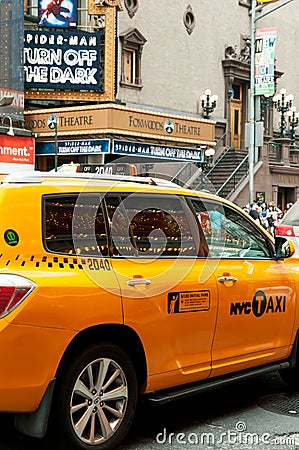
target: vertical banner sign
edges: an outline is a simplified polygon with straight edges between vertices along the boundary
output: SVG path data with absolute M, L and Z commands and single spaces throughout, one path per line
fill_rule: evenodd
M 60 28 L 73 28 L 77 26 L 77 0 L 38 0 L 38 25 L 40 26 Z
M 0 101 L 4 97 L 0 111 L 0 115 L 8 115 L 14 119 L 23 120 L 24 104 L 23 48 L 24 48 L 23 38 L 24 28 L 24 0 L 18 0 L 9 1 L 5 0 L 0 0 L 0 31 L 1 53 L 0 76 Z
M 267 28 L 269 29 L 256 30 L 255 51 L 255 95 L 273 95 L 275 92 L 274 80 L 275 62 L 275 48 L 277 37 L 277 28 Z

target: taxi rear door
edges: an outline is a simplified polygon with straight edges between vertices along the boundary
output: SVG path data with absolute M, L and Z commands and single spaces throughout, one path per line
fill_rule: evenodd
M 198 223 L 184 199 L 178 196 L 145 194 L 132 194 L 125 196 L 106 195 L 106 202 L 110 224 L 113 252 L 112 265 L 120 284 L 122 294 L 125 324 L 137 333 L 144 347 L 149 375 L 147 389 L 154 390 L 207 378 L 211 370 L 211 350 L 215 329 L 217 310 L 217 294 L 216 281 L 212 277 L 204 286 L 200 282 L 200 275 L 206 261 L 199 233 Z

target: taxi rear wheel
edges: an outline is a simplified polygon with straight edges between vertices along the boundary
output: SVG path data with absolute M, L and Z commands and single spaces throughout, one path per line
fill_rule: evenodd
M 136 375 L 131 360 L 123 350 L 116 346 L 108 344 L 98 344 L 87 349 L 71 364 L 59 385 L 54 416 L 66 449 L 67 448 L 88 450 L 107 450 L 115 448 L 123 439 L 132 424 L 137 404 L 137 386 Z

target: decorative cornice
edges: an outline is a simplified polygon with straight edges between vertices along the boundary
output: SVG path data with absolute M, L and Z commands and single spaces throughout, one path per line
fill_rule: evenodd
M 111 7 L 117 8 L 118 11 L 122 11 L 121 0 L 89 0 L 88 6 L 88 10 L 89 14 L 101 14 L 101 8 L 106 6 Z
M 273 163 L 270 164 L 269 167 L 271 173 L 284 174 L 298 175 L 299 173 L 298 167 L 294 167 L 286 166 L 282 165 L 281 162 L 277 165 L 273 165 Z

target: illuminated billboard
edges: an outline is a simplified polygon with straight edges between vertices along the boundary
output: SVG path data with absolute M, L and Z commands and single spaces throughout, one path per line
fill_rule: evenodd
M 33 31 L 25 31 L 24 58 L 25 88 L 48 89 L 54 89 L 91 90 L 100 91 L 100 34 L 96 32 L 93 33 L 77 31 Z
M 77 26 L 77 0 L 38 0 L 38 25 L 40 26 L 60 28 L 73 28 Z

